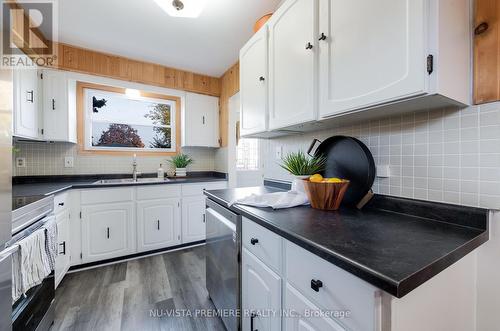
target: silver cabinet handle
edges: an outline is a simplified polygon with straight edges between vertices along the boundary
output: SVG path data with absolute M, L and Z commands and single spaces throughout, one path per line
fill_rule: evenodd
M 34 102 L 34 91 L 32 90 L 30 91 L 26 91 L 26 101 L 32 103 Z

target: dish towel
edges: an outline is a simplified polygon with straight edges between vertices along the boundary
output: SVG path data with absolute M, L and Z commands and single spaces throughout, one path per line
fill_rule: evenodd
M 17 242 L 19 249 L 14 255 L 12 269 L 12 279 L 13 283 L 12 290 L 12 296 L 13 302 L 17 301 L 21 295 L 26 293 L 31 288 L 41 283 L 45 277 L 49 275 L 51 271 L 50 265 L 46 250 L 46 238 L 45 229 L 42 228 L 37 230 L 27 237 Z
M 289 208 L 297 206 L 305 205 L 309 204 L 308 198 L 306 194 L 302 192 L 299 192 L 292 190 L 285 192 L 280 192 L 266 193 L 259 195 L 255 194 L 239 199 L 233 201 L 229 204 L 232 205 L 236 203 L 246 205 L 258 207 L 270 207 L 274 209 L 278 209 Z
M 48 259 L 50 269 L 55 271 L 55 263 L 57 252 L 57 224 L 54 217 L 52 217 L 45 223 L 43 227 L 45 231 L 46 239 L 45 244 L 45 248 Z

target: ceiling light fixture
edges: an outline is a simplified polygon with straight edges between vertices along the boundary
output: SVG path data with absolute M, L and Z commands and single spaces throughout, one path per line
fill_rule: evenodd
M 154 0 L 158 6 L 164 10 L 169 15 L 175 17 L 195 18 L 199 16 L 204 8 L 207 0 Z

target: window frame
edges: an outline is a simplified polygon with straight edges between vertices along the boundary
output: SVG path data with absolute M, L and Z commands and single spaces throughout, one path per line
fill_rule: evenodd
M 171 101 L 175 103 L 175 112 L 171 126 L 174 131 L 173 136 L 174 143 L 171 150 L 167 151 L 162 149 L 120 148 L 96 148 L 88 145 L 86 141 L 87 136 L 86 132 L 89 125 L 85 107 L 86 101 L 86 95 L 85 91 L 88 89 L 117 93 L 125 95 L 126 88 L 116 87 L 77 81 L 76 86 L 77 118 L 77 139 L 78 149 L 80 154 L 122 155 L 131 155 L 136 154 L 146 156 L 169 156 L 178 154 L 180 150 L 181 136 L 181 98 L 177 96 L 166 95 L 140 90 L 139 91 L 141 97 Z

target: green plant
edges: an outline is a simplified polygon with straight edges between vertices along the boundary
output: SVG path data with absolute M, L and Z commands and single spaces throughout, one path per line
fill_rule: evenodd
M 323 156 L 318 156 L 312 157 L 308 156 L 301 151 L 290 153 L 282 157 L 280 166 L 295 176 L 310 175 L 321 172 L 324 168 L 326 163 L 326 158 Z
M 190 164 L 194 162 L 188 155 L 181 153 L 174 156 L 169 160 L 167 161 L 177 168 L 185 168 Z

